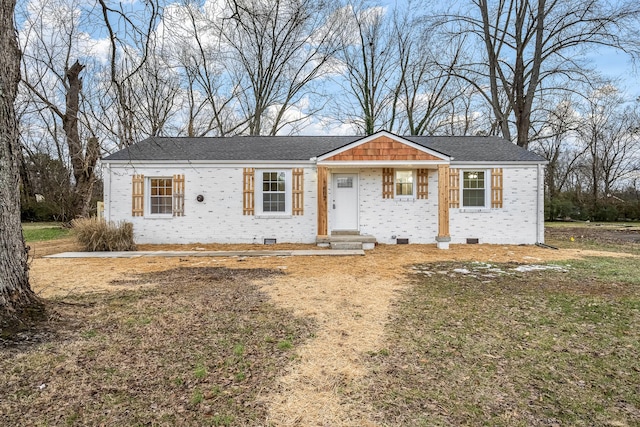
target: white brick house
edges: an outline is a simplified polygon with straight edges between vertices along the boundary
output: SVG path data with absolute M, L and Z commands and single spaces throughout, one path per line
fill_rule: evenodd
M 532 244 L 543 241 L 543 179 L 544 159 L 502 139 L 493 137 L 400 137 L 384 131 L 367 137 L 304 137 L 150 138 L 103 159 L 104 175 L 105 219 L 113 221 L 125 220 L 133 223 L 136 242 L 141 243 L 261 243 L 268 241 L 299 243 L 313 243 L 328 236 L 348 233 L 372 236 L 380 243 L 437 243 L 439 248 L 447 248 L 449 243 Z

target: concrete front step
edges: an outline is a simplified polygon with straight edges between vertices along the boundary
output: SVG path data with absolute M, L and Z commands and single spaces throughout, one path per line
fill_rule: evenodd
M 374 249 L 377 242 L 376 238 L 374 236 L 366 235 L 337 235 L 333 234 L 328 236 L 317 236 L 316 242 L 318 246 L 329 247 L 333 249 L 360 249 L 369 250 Z
M 359 236 L 360 232 L 356 230 L 335 230 L 331 231 L 331 236 Z
M 363 248 L 363 243 L 361 242 L 331 242 L 329 247 L 333 250 L 362 250 Z

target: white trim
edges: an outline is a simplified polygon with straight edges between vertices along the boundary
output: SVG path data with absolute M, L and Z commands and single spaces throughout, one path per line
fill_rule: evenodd
M 255 217 L 263 219 L 270 218 L 292 218 L 292 169 L 286 168 L 265 168 L 261 169 L 255 168 L 255 189 L 254 194 L 255 200 L 255 204 L 254 208 L 255 212 Z M 263 173 L 267 173 L 270 172 L 285 172 L 285 211 L 281 212 L 263 211 Z
M 303 160 L 298 160 L 290 162 L 267 160 L 147 160 L 100 160 L 104 165 L 123 166 L 131 166 L 135 164 L 135 168 L 141 168 L 171 165 L 176 166 L 188 165 L 194 167 L 210 166 L 235 168 L 240 167 L 289 167 L 293 168 L 298 167 L 302 168 L 311 167 L 316 165 L 340 167 L 348 166 L 352 167 L 367 166 L 385 166 L 394 167 L 398 165 L 417 166 L 435 166 L 448 163 L 451 167 L 467 167 L 490 168 L 547 165 L 549 161 L 465 161 L 429 160 L 383 161 L 326 161 L 314 158 L 307 161 Z
M 460 168 L 460 187 L 459 189 L 460 193 L 459 197 L 460 203 L 460 212 L 489 212 L 491 208 L 491 204 L 490 195 L 492 190 L 491 183 L 491 169 L 475 168 Z M 484 206 L 464 206 L 464 173 L 467 172 L 484 172 Z
M 173 176 L 159 175 L 155 176 L 144 176 L 144 218 L 149 219 L 170 219 L 174 217 L 173 214 L 174 207 L 173 205 L 174 201 L 173 194 Z M 170 197 L 171 199 L 171 213 L 151 213 L 151 179 L 169 179 L 171 182 L 171 189 L 172 193 Z
M 437 165 L 449 164 L 449 161 L 438 161 L 432 160 L 428 161 L 410 160 L 391 161 L 387 160 L 378 160 L 376 161 L 318 161 L 318 165 L 323 166 L 339 168 L 342 167 L 364 167 L 368 166 L 375 167 L 388 167 L 419 168 L 424 168 L 424 166 L 435 166 L 431 169 L 435 170 Z
M 317 163 L 311 160 L 307 161 L 303 160 L 288 161 L 270 160 L 183 160 L 137 160 L 100 160 L 106 165 L 121 165 L 126 166 L 135 164 L 135 168 L 142 168 L 171 165 L 172 166 L 184 165 L 197 166 L 205 166 L 214 165 L 217 167 L 250 167 L 254 166 L 274 168 L 297 168 L 305 168 L 313 166 Z
M 416 169 L 402 168 L 395 168 L 394 171 L 394 180 L 393 185 L 394 195 L 394 199 L 403 200 L 415 200 L 417 197 L 416 193 L 417 191 L 417 173 Z M 396 191 L 397 189 L 397 172 L 412 172 L 412 195 L 398 195 Z
M 486 207 L 468 207 L 464 208 L 459 208 L 458 212 L 465 213 L 487 213 L 491 212 L 491 209 Z
M 381 131 L 362 138 L 339 148 L 317 157 L 319 163 L 329 158 L 354 148 L 372 141 L 381 137 L 387 137 L 395 141 L 408 146 L 417 150 L 434 156 L 442 160 L 438 162 L 442 162 L 448 163 L 452 158 L 444 154 L 428 148 L 386 131 Z M 359 164 L 363 164 L 366 162 L 359 162 Z
M 536 194 L 537 198 L 536 203 L 536 237 L 537 243 L 544 243 L 544 175 L 544 165 L 540 164 L 537 170 L 537 179 Z
M 520 166 L 530 166 L 545 165 L 549 162 L 547 161 L 497 161 L 493 162 L 489 161 L 456 161 L 450 163 L 450 167 L 455 168 L 464 168 L 462 167 L 471 168 L 503 168 L 509 166 L 515 167 Z

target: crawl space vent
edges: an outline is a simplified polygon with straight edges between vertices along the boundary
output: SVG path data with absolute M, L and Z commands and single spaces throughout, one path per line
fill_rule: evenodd
M 479 243 L 479 239 L 477 238 L 467 238 L 466 241 L 467 244 L 477 244 Z
M 267 245 L 272 245 L 276 244 L 276 239 L 274 238 L 265 238 L 264 240 L 264 244 Z
M 397 244 L 409 244 L 409 239 L 407 238 L 397 238 L 396 241 Z

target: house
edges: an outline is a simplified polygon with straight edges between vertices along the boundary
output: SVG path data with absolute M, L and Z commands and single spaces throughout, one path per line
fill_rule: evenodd
M 452 243 L 531 244 L 543 241 L 543 176 L 545 159 L 498 137 L 455 137 L 399 136 L 382 131 L 369 136 L 285 136 L 263 137 L 241 136 L 223 138 L 153 137 L 103 158 L 104 174 L 105 219 L 115 221 L 125 220 L 133 223 L 136 242 L 141 243 L 306 243 L 325 242 L 340 234 L 370 236 L 368 242 L 432 244 L 445 249 Z

